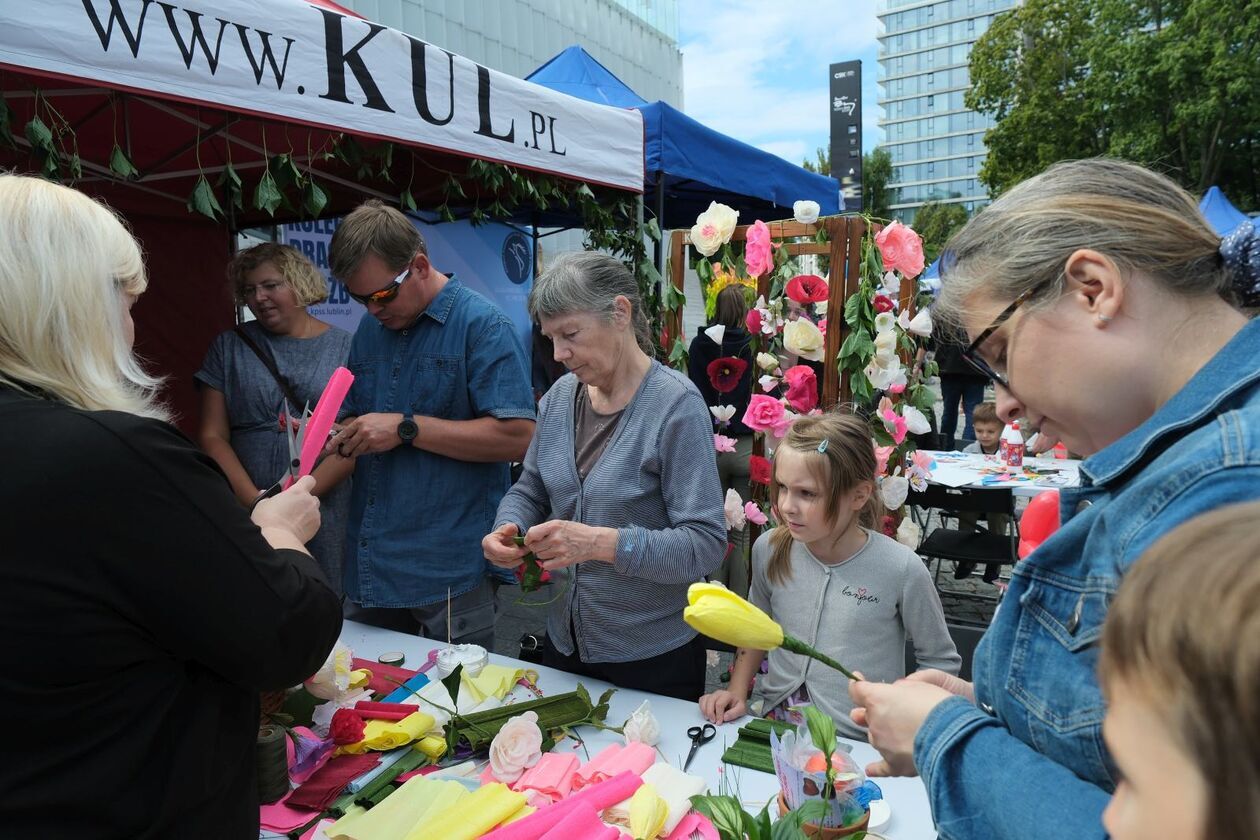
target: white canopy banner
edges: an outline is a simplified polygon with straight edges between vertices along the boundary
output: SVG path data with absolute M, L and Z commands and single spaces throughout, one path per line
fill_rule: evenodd
M 0 64 L 107 86 L 392 140 L 640 192 L 643 185 L 643 130 L 640 112 L 589 103 L 487 68 L 407 34 L 297 0 L 0 0 Z

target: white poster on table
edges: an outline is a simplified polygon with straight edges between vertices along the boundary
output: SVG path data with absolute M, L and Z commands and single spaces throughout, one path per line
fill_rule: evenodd
M 425 239 L 433 266 L 443 274 L 452 275 L 497 305 L 514 323 L 528 360 L 532 342 L 531 328 L 526 303 L 532 284 L 534 263 L 531 238 L 520 231 L 502 224 L 490 223 L 477 227 L 466 221 L 427 225 L 412 219 Z M 353 333 L 366 309 L 350 297 L 344 285 L 329 275 L 328 244 L 341 219 L 337 218 L 288 224 L 281 227 L 280 242 L 297 248 L 318 267 L 329 285 L 329 300 L 307 308 L 315 317 Z

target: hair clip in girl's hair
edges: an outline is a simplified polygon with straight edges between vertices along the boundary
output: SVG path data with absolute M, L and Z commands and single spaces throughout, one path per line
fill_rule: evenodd
M 824 454 L 827 450 L 829 442 L 829 438 L 824 438 L 819 444 L 817 448 L 818 454 Z

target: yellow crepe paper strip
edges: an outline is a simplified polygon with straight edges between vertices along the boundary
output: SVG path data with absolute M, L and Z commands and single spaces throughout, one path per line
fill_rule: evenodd
M 669 814 L 668 804 L 657 794 L 653 785 L 645 783 L 638 788 L 631 798 L 629 812 L 629 826 L 633 840 L 653 840 L 662 830 Z
M 413 749 L 423 752 L 431 761 L 435 762 L 443 756 L 447 750 L 447 744 L 444 738 L 434 735 L 427 735 L 413 745 Z
M 401 840 L 419 823 L 429 815 L 439 813 L 471 795 L 460 783 L 452 781 L 438 781 L 414 776 L 369 811 L 363 812 L 362 808 L 352 820 L 349 813 L 325 832 L 331 840 Z
M 444 840 L 475 840 L 512 816 L 525 805 L 526 800 L 524 795 L 510 790 L 502 783 L 493 783 L 482 787 L 430 819 L 426 818 L 407 835 L 405 840 L 431 840 L 438 837 Z
M 371 720 L 366 723 L 364 738 L 356 743 L 339 747 L 338 753 L 360 754 L 369 750 L 384 751 L 409 744 L 420 739 L 434 727 L 434 718 L 423 712 L 416 712 L 399 721 Z

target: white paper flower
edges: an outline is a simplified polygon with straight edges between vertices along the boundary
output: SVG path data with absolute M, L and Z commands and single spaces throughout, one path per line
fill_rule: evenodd
M 779 379 L 773 376 L 767 374 L 760 377 L 758 381 L 762 390 L 767 393 L 771 392 L 779 385 Z
M 717 422 L 723 424 L 728 423 L 733 416 L 736 410 L 735 406 L 731 405 L 725 405 L 721 406 L 710 406 L 709 409 Z
M 895 300 L 898 298 L 900 290 L 900 280 L 896 274 L 892 271 L 888 271 L 881 277 L 882 284 L 877 293 L 882 294 Z
M 901 413 L 906 422 L 908 432 L 912 434 L 924 434 L 931 431 L 931 427 L 929 422 L 925 415 L 918 409 L 910 405 L 906 404 L 902 406 Z
M 809 224 L 817 221 L 820 213 L 820 206 L 817 202 L 809 200 L 800 200 L 793 203 L 793 214 L 796 221 L 803 224 Z
M 650 701 L 644 700 L 625 722 L 623 726 L 623 736 L 627 744 L 634 742 L 640 742 L 653 747 L 660 741 L 660 724 L 651 711 Z
M 507 721 L 492 740 L 489 753 L 490 766 L 494 775 L 499 781 L 509 784 L 518 780 L 525 770 L 537 764 L 541 757 L 542 732 L 538 725 L 538 718 L 536 712 L 528 711 Z
M 316 673 L 306 680 L 304 684 L 308 692 L 319 699 L 334 700 L 349 689 L 351 677 L 353 653 L 349 647 L 339 641 L 330 652 L 324 664 Z
M 814 305 L 816 315 L 820 317 L 826 316 L 829 302 L 826 300 L 815 302 Z
M 877 334 L 883 334 L 892 332 L 897 323 L 896 317 L 890 312 L 883 312 L 875 316 L 874 323 Z
M 717 345 L 721 346 L 723 340 L 726 327 L 722 324 L 717 324 L 704 330 L 704 334 L 714 341 Z
M 712 201 L 709 208 L 698 216 L 695 224 L 690 230 L 690 239 L 697 251 L 706 257 L 712 256 L 721 246 L 729 241 L 735 229 L 739 214 L 729 206 Z
M 897 323 L 903 330 L 922 337 L 927 337 L 931 335 L 933 327 L 929 309 L 923 309 L 916 314 L 913 319 L 909 318 L 906 311 L 902 311 L 898 317 Z
M 779 367 L 779 359 L 774 355 L 769 353 L 761 352 L 756 355 L 756 363 L 761 369 L 767 372 L 772 372 Z
M 912 466 L 908 472 L 908 480 L 910 488 L 917 492 L 924 492 L 927 488 L 928 480 L 928 473 L 920 468 Z
M 903 518 L 896 532 L 896 540 L 912 549 L 917 549 L 921 536 L 921 528 L 908 516 Z
M 744 527 L 745 519 L 742 499 L 736 490 L 729 488 L 725 495 L 724 506 L 724 512 L 727 530 L 738 530 Z
M 877 333 L 874 342 L 876 357 L 883 361 L 886 361 L 896 357 L 896 334 L 891 331 Z
M 824 339 L 817 326 L 807 319 L 801 318 L 787 324 L 784 328 L 783 335 L 784 347 L 791 353 L 801 358 L 813 361 L 822 361 L 824 350 Z
M 879 479 L 879 488 L 881 499 L 888 510 L 897 510 L 904 504 L 909 492 L 909 480 L 903 476 L 885 476 Z
M 894 387 L 906 385 L 908 381 L 905 370 L 897 356 L 893 355 L 890 359 L 874 358 L 864 371 L 875 390 L 886 391 Z

